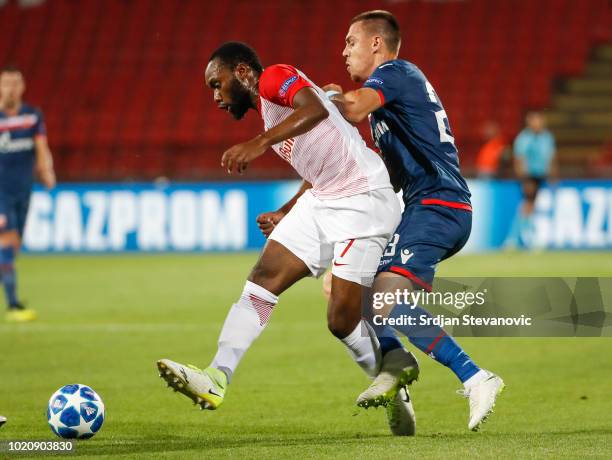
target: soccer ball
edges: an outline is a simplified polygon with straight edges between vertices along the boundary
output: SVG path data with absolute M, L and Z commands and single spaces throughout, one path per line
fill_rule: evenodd
M 52 431 L 58 436 L 64 438 L 76 438 L 83 439 L 92 438 L 100 429 L 105 419 L 105 406 L 99 395 L 88 386 L 80 384 L 70 384 L 62 387 L 53 394 L 49 401 L 47 411 L 47 419 Z

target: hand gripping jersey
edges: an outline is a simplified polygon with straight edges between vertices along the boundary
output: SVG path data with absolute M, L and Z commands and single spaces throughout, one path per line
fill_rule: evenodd
M 267 67 L 262 74 L 259 81 L 260 113 L 267 130 L 279 124 L 293 113 L 293 98 L 300 89 L 308 87 L 313 89 L 329 113 L 328 117 L 307 133 L 286 140 L 273 146 L 273 150 L 293 167 L 301 177 L 312 184 L 312 194 L 319 199 L 333 199 L 351 196 L 377 189 L 391 187 L 388 174 L 384 163 L 376 153 L 368 148 L 357 130 L 344 119 L 336 107 L 315 84 L 293 66 L 279 64 Z
M 403 60 L 391 60 L 380 65 L 365 82 L 363 86 L 376 90 L 381 98 L 382 106 L 370 115 L 370 123 L 374 140 L 389 167 L 394 183 L 402 188 L 406 206 L 417 202 L 436 200 L 440 204 L 447 202 L 469 205 L 470 193 L 466 182 L 460 173 L 458 153 L 445 110 L 439 98 L 421 70 L 413 64 Z
M 0 110 L 0 192 L 13 193 L 29 192 L 33 182 L 33 169 L 35 157 L 35 137 L 46 135 L 45 123 L 41 112 L 38 109 L 23 103 L 17 114 L 12 117 Z

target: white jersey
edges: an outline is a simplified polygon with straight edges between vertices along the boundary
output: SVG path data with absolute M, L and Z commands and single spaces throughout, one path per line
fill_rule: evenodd
M 346 197 L 382 188 L 391 188 L 390 180 L 384 163 L 377 153 L 369 149 L 357 129 L 347 122 L 333 103 L 327 98 L 322 90 L 313 83 L 302 73 L 293 67 L 285 65 L 275 65 L 267 68 L 262 74 L 259 82 L 260 96 L 260 112 L 267 130 L 279 124 L 293 113 L 292 103 L 294 94 L 304 87 L 311 87 L 315 92 L 329 113 L 329 116 L 308 132 L 274 145 L 273 149 L 281 158 L 290 163 L 302 178 L 312 184 L 312 194 L 320 199 L 333 199 Z

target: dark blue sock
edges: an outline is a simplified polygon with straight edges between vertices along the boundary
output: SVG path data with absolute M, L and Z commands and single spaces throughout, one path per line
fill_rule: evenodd
M 7 303 L 9 306 L 18 304 L 16 293 L 16 284 L 15 261 L 15 251 L 13 247 L 0 247 L 0 274 L 6 297 Z
M 402 345 L 395 333 L 390 327 L 383 327 L 379 335 L 379 331 L 375 329 L 377 333 L 377 337 L 379 341 L 381 348 L 381 352 L 382 356 L 383 356 L 390 351 L 398 348 L 402 348 Z
M 369 324 L 374 331 L 380 344 L 382 357 L 383 356 L 390 351 L 398 348 L 402 348 L 402 344 L 399 340 L 394 329 L 388 326 L 374 324 L 373 316 L 369 318 L 366 318 Z
M 440 363 L 451 369 L 457 376 L 462 383 L 477 373 L 480 369 L 463 350 L 451 336 L 447 335 L 443 329 L 438 326 L 432 325 L 419 325 L 419 318 L 425 316 L 432 318 L 431 314 L 422 308 L 417 306 L 413 308 L 408 305 L 399 304 L 394 307 L 388 317 L 403 321 L 410 317 L 415 318 L 416 325 L 407 325 L 394 326 L 394 328 L 405 335 L 413 345 Z

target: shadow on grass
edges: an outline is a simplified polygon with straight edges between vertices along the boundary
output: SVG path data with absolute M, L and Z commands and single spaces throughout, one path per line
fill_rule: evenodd
M 133 454 L 140 455 L 200 450 L 208 457 L 215 458 L 215 451 L 222 450 L 252 448 L 311 448 L 318 446 L 323 448 L 336 447 L 340 448 L 358 445 L 369 446 L 380 445 L 381 441 L 395 442 L 397 447 L 411 443 L 430 442 L 434 440 L 477 443 L 500 441 L 523 443 L 527 448 L 530 439 L 540 442 L 546 440 L 555 444 L 557 439 L 572 436 L 612 436 L 612 428 L 544 432 L 476 433 L 433 433 L 418 435 L 414 438 L 394 438 L 386 433 L 367 434 L 363 433 L 347 432 L 329 434 L 319 433 L 292 434 L 286 433 L 247 433 L 243 430 L 230 433 L 226 432 L 217 434 L 211 433 L 193 436 L 179 436 L 160 433 L 159 439 L 143 438 L 119 439 L 95 439 L 77 444 L 75 452 L 71 457 L 88 456 L 101 456 Z
M 485 431 L 476 433 L 467 431 L 463 433 L 442 433 L 442 432 L 417 435 L 417 437 L 431 439 L 445 439 L 460 440 L 464 439 L 468 440 L 481 439 L 487 438 L 491 439 L 514 438 L 522 440 L 531 438 L 562 437 L 571 436 L 594 435 L 598 436 L 605 435 L 612 436 L 612 427 L 604 427 L 589 429 L 575 430 L 535 431 L 487 432 L 485 427 Z
M 207 452 L 207 457 L 215 457 L 214 450 L 226 450 L 234 448 L 238 449 L 242 448 L 311 447 L 315 445 L 324 446 L 331 446 L 335 445 L 344 446 L 365 443 L 390 438 L 388 434 L 378 434 L 370 435 L 350 433 L 289 435 L 281 434 L 246 434 L 242 431 L 231 434 L 189 437 L 169 436 L 163 439 L 137 438 L 123 440 L 119 439 L 94 439 L 77 445 L 72 457 L 85 456 L 119 455 L 133 453 L 145 454 L 159 452 L 174 452 L 196 450 L 200 449 Z

